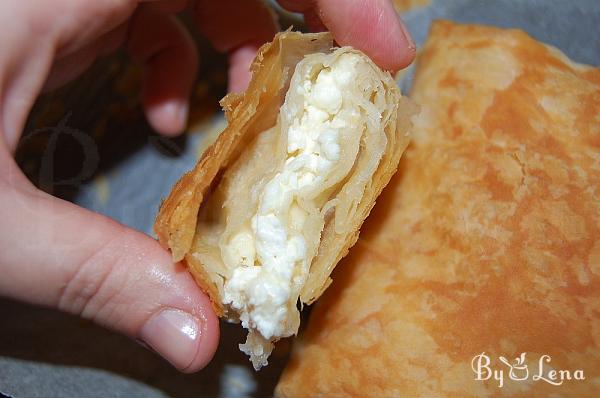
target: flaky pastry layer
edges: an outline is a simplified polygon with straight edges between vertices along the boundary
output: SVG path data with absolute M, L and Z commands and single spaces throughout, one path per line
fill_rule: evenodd
M 365 55 L 351 48 L 333 49 L 330 35 L 286 32 L 277 35 L 273 42 L 262 47 L 252 66 L 253 79 L 245 93 L 228 95 L 221 101 L 229 124 L 217 140 L 204 154 L 194 169 L 182 177 L 162 205 L 154 227 L 161 243 L 172 251 L 174 261 L 183 261 L 201 286 L 209 295 L 217 313 L 231 320 L 241 320 L 251 331 L 245 350 L 250 353 L 256 368 L 264 364 L 275 340 L 297 333 L 299 320 L 296 302 L 311 303 L 319 297 L 332 280 L 328 277 L 335 266 L 355 242 L 361 225 L 394 172 L 409 139 L 410 116 L 415 112 L 415 107 L 401 95 L 389 73 L 383 72 Z M 308 108 L 305 98 L 294 94 L 307 84 L 316 86 L 319 72 L 334 70 L 336 63 L 351 62 L 354 70 L 350 84 L 342 86 L 341 101 L 325 123 L 331 123 L 345 111 L 338 134 L 339 153 L 328 154 L 334 161 L 325 174 L 295 199 L 302 214 L 302 222 L 294 228 L 303 237 L 306 248 L 306 272 L 298 278 L 288 302 L 290 313 L 283 328 L 272 335 L 257 326 L 256 322 L 231 306 L 231 293 L 226 293 L 226 284 L 233 279 L 235 268 L 262 266 L 252 253 L 237 256 L 231 246 L 257 234 L 257 213 L 263 204 L 265 187 L 282 173 L 292 157 L 299 155 L 288 143 L 288 135 Z M 321 98 L 324 102 L 331 93 L 325 90 Z

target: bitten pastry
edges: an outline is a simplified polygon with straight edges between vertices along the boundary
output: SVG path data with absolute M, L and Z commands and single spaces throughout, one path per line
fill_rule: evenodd
M 600 397 L 600 350 L 600 69 L 574 63 L 557 50 L 539 43 L 521 31 L 439 21 L 433 25 L 419 60 L 411 96 L 422 110 L 414 120 L 413 138 L 398 170 L 364 226 L 359 241 L 333 275 L 335 281 L 313 309 L 307 328 L 295 342 L 293 354 L 276 390 L 279 397 Z
M 330 34 L 305 34 L 286 32 L 277 35 L 272 43 L 262 47 L 252 66 L 252 80 L 246 93 L 229 95 L 221 101 L 229 124 L 212 147 L 208 149 L 192 171 L 181 178 L 161 207 L 155 226 L 160 242 L 171 250 L 175 261 L 184 261 L 200 285 L 210 296 L 218 314 L 243 325 L 249 331 L 246 343 L 240 346 L 257 369 L 266 364 L 275 340 L 296 334 L 299 326 L 298 302 L 311 304 L 329 284 L 331 271 L 357 239 L 360 227 L 381 191 L 397 168 L 400 157 L 408 142 L 409 117 L 415 109 L 401 94 L 390 74 L 382 71 L 364 54 L 349 47 L 333 48 Z

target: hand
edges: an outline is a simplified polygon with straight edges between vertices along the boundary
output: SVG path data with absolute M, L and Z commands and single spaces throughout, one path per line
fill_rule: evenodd
M 313 31 L 329 30 L 339 45 L 350 45 L 366 53 L 382 68 L 395 72 L 409 65 L 415 57 L 416 47 L 410 35 L 396 13 L 390 0 L 278 0 L 280 5 L 290 11 L 303 13 L 307 24 Z
M 166 134 L 174 134 L 183 129 L 187 115 L 187 101 L 197 69 L 196 49 L 186 31 L 172 15 L 186 6 L 186 1 L 139 2 L 132 0 L 3 0 L 0 4 L 0 23 L 2 27 L 0 69 L 0 214 L 3 224 L 0 234 L 0 294 L 32 303 L 56 308 L 91 319 L 100 324 L 142 341 L 183 371 L 190 372 L 200 369 L 209 362 L 216 348 L 219 334 L 217 319 L 207 298 L 181 265 L 173 265 L 169 254 L 152 238 L 121 225 L 114 221 L 37 190 L 22 174 L 12 156 L 32 104 L 43 87 L 55 87 L 75 77 L 100 56 L 124 44 L 132 57 L 146 66 L 142 98 L 147 116 L 154 128 Z M 220 50 L 229 52 L 234 71 L 240 69 L 236 63 L 249 64 L 251 55 L 260 44 L 271 39 L 276 30 L 270 11 L 256 1 L 239 0 L 204 9 L 203 4 L 214 2 L 206 0 L 195 4 L 202 13 L 199 18 L 214 22 L 201 28 Z M 232 77 L 232 86 L 240 86 L 247 77 L 236 72 Z M 240 23 L 242 17 L 249 22 Z
M 33 102 L 42 90 L 59 86 L 77 76 L 98 57 L 124 44 L 132 57 L 146 66 L 142 99 L 148 120 L 157 131 L 170 135 L 179 133 L 185 127 L 188 99 L 197 68 L 197 55 L 189 35 L 172 15 L 189 5 L 187 0 L 138 1 L 134 0 L 55 0 L 49 3 L 30 0 L 3 0 L 0 4 L 0 23 L 3 28 L 0 40 L 0 214 L 3 224 L 0 234 L 0 294 L 9 297 L 74 313 L 142 341 L 184 372 L 193 372 L 207 365 L 215 352 L 219 336 L 218 321 L 207 298 L 182 266 L 172 264 L 170 256 L 155 240 L 105 217 L 39 191 L 26 179 L 12 157 Z M 411 62 L 414 53 L 390 4 L 379 0 L 363 1 L 322 0 L 315 3 L 306 1 L 282 1 L 283 5 L 306 13 L 313 24 L 318 24 L 314 16 L 318 14 L 340 44 L 352 44 L 366 52 L 385 68 L 397 69 Z M 259 45 L 271 39 L 276 30 L 270 11 L 257 0 L 197 0 L 193 5 L 200 32 L 211 40 L 217 49 L 228 53 L 230 90 L 244 89 L 249 79 L 247 69 Z

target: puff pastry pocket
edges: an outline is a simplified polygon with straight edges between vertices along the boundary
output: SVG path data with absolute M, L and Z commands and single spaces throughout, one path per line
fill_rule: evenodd
M 277 35 L 273 42 L 262 47 L 252 66 L 253 77 L 247 91 L 241 95 L 229 95 L 223 99 L 228 125 L 213 146 L 208 149 L 193 170 L 182 177 L 162 205 L 154 227 L 160 242 L 171 250 L 175 261 L 183 260 L 199 284 L 210 296 L 217 313 L 229 320 L 238 321 L 249 331 L 246 343 L 240 346 L 257 369 L 266 364 L 275 340 L 296 334 L 300 322 L 298 304 L 313 302 L 329 284 L 331 271 L 357 239 L 360 227 L 381 191 L 397 168 L 400 157 L 408 143 L 409 118 L 415 108 L 401 94 L 390 74 L 382 71 L 364 54 L 349 47 L 332 48 L 331 35 L 285 32 Z

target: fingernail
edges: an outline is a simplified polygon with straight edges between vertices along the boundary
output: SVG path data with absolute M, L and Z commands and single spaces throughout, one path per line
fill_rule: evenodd
M 177 116 L 177 120 L 179 121 L 181 128 L 182 131 L 186 128 L 187 124 L 189 108 L 188 102 L 184 101 L 183 103 L 178 104 Z
M 198 352 L 201 336 L 201 327 L 200 320 L 192 315 L 184 311 L 171 308 L 167 308 L 162 310 L 147 321 L 142 328 L 139 336 L 141 340 L 162 356 L 174 366 L 179 369 L 183 370 L 190 366 L 194 360 Z
M 179 102 L 181 101 L 174 101 L 165 105 L 164 111 L 165 111 L 177 127 L 177 130 L 181 131 L 184 130 L 187 124 L 188 112 L 188 105 L 187 101 Z
M 157 125 L 154 127 L 161 127 L 162 132 L 174 133 L 178 133 L 184 130 L 187 124 L 188 112 L 188 103 L 185 101 L 172 100 L 160 106 L 158 110 L 158 114 L 155 114 Z
M 399 18 L 400 26 L 402 32 L 408 44 L 408 46 L 412 51 L 416 50 L 416 45 L 407 27 L 401 19 L 402 18 Z

